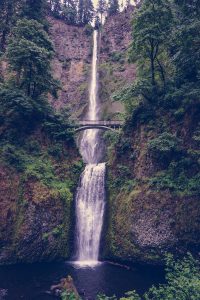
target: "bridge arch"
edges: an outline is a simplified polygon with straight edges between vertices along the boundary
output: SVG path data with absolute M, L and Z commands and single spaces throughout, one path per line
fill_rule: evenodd
M 85 130 L 92 129 L 98 129 L 106 131 L 108 131 L 106 130 L 115 131 L 115 129 L 111 127 L 100 125 L 91 126 L 93 125 L 89 126 L 82 126 L 75 129 L 74 132 L 77 133 Z

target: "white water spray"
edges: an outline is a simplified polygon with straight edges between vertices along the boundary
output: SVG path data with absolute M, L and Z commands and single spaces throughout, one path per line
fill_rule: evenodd
M 76 263 L 81 266 L 90 265 L 95 265 L 98 263 L 101 234 L 103 223 L 105 200 L 105 163 L 100 163 L 101 149 L 102 148 L 101 141 L 99 134 L 99 130 L 95 129 L 84 130 L 80 145 L 80 151 L 84 160 L 87 164 L 85 169 L 81 176 L 80 183 L 77 191 L 76 200 L 76 224 L 77 244 L 76 242 L 77 250 L 77 259 Z M 92 69 L 88 114 L 87 116 L 88 120 L 98 120 L 99 116 L 99 105 L 97 95 L 97 67 L 98 49 L 97 45 L 98 35 L 98 31 L 95 30 L 93 34 L 93 46 Z

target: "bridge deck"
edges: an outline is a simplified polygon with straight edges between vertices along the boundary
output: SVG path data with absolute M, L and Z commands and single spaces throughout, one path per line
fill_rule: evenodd
M 80 120 L 76 121 L 72 124 L 72 127 L 76 127 L 89 126 L 98 126 L 115 127 L 120 127 L 122 126 L 124 122 L 120 120 L 109 121 L 95 120 L 87 120 L 79 121 Z

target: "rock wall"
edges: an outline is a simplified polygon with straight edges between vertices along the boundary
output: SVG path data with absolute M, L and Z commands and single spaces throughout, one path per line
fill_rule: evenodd
M 14 153 L 12 153 L 12 161 L 7 159 L 9 153 L 5 145 L 0 153 L 0 185 L 1 189 L 0 200 L 0 264 L 24 262 L 50 261 L 63 258 L 70 258 L 72 246 L 73 222 L 73 198 L 82 168 L 82 162 L 75 146 L 60 145 L 55 147 L 45 136 L 38 141 L 38 137 L 32 135 L 32 141 L 28 143 L 29 148 L 31 144 L 36 143 L 39 148 L 36 152 L 29 151 L 25 148 L 16 148 Z M 20 150 L 25 159 L 23 165 L 19 165 L 19 156 L 16 155 Z M 58 151 L 62 152 L 61 156 L 57 159 Z
M 92 48 L 92 36 L 90 32 L 88 32 L 86 28 L 73 26 L 65 24 L 64 22 L 56 19 L 50 18 L 49 21 L 51 25 L 50 34 L 54 44 L 55 50 L 55 57 L 52 63 L 52 67 L 55 78 L 60 81 L 62 87 L 58 99 L 52 99 L 54 107 L 58 109 L 65 107 L 69 109 L 73 117 L 81 117 L 85 113 L 87 109 L 89 85 Z
M 120 117 L 116 114 L 124 111 L 122 103 L 118 102 L 113 102 L 113 94 L 128 85 L 132 83 L 135 79 L 136 73 L 136 69 L 134 65 L 128 63 L 128 49 L 131 42 L 131 21 L 133 13 L 134 8 L 130 5 L 127 9 L 122 12 L 110 17 L 106 20 L 101 33 L 100 44 L 99 67 L 99 95 L 100 99 L 103 104 L 103 111 L 102 109 L 103 118 L 107 119 L 110 118 L 118 118 Z
M 114 146 L 110 147 L 109 153 L 108 174 L 108 209 L 109 213 L 106 251 L 105 255 L 109 258 L 113 258 L 134 261 L 136 260 L 151 263 L 161 263 L 165 252 L 169 251 L 177 255 L 182 255 L 189 251 L 196 255 L 198 254 L 200 247 L 200 208 L 199 199 L 200 199 L 198 186 L 194 187 L 195 179 L 198 183 L 198 165 L 190 158 L 190 153 L 196 153 L 198 146 L 192 139 L 198 124 L 199 112 L 191 112 L 191 115 L 187 115 L 184 119 L 177 121 L 172 115 L 168 115 L 164 122 L 163 115 L 154 118 L 150 123 L 146 124 L 136 120 L 131 126 L 129 124 Z M 178 137 L 182 141 L 181 152 L 177 155 L 183 155 L 183 160 L 178 156 L 177 160 L 180 162 L 175 166 L 177 174 L 173 180 L 170 177 L 169 164 L 176 164 L 176 157 L 170 156 L 170 162 L 165 159 L 161 159 L 159 163 L 151 154 L 148 146 L 150 141 L 159 135 L 164 129 Z M 183 166 L 187 162 L 189 162 L 189 168 L 186 167 L 186 178 L 182 170 Z M 181 188 L 185 180 L 187 183 L 185 188 Z M 156 181 L 157 185 L 151 184 Z M 192 177 L 194 181 L 189 181 Z M 189 156 L 185 155 L 189 152 Z
M 87 111 L 89 88 L 91 69 L 92 43 L 92 32 L 88 32 L 87 28 L 77 27 L 67 25 L 62 21 L 56 20 L 51 18 L 49 21 L 51 25 L 50 33 L 54 44 L 56 53 L 52 65 L 53 71 L 56 78 L 60 80 L 62 87 L 57 100 L 52 99 L 53 105 L 58 109 L 64 107 L 68 107 L 73 117 L 81 118 Z M 106 119 L 110 118 L 114 118 L 117 112 L 123 112 L 123 105 L 119 102 L 112 102 L 112 95 L 126 85 L 132 83 L 135 78 L 136 69 L 134 65 L 128 63 L 128 56 L 127 52 L 131 39 L 131 20 L 133 12 L 133 7 L 131 6 L 122 12 L 107 19 L 99 34 L 99 65 L 98 69 L 99 79 L 99 96 L 102 103 L 102 117 Z

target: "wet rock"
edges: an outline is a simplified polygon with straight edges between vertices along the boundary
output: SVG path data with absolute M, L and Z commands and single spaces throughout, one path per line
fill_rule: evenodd
M 6 295 L 7 295 L 7 290 L 5 289 L 1 289 L 0 287 L 0 300 L 4 300 Z
M 51 289 L 52 294 L 54 294 L 56 296 L 60 296 L 62 292 L 67 291 L 65 292 L 72 293 L 75 295 L 76 299 L 80 299 L 79 294 L 74 284 L 73 280 L 71 276 L 67 276 L 66 278 L 62 278 L 59 284 L 55 285 L 52 285 L 50 291 Z

